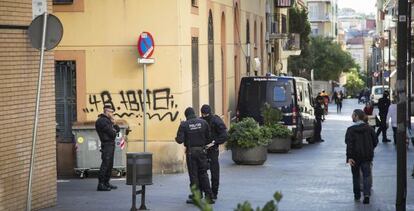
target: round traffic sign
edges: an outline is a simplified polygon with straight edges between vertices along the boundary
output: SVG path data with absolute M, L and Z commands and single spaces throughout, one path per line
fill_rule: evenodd
M 58 45 L 62 38 L 63 34 L 63 28 L 62 24 L 59 19 L 55 16 L 51 14 L 47 14 L 46 36 L 45 39 L 45 50 L 49 50 L 54 48 Z M 41 16 L 36 17 L 31 23 L 28 29 L 28 33 L 29 35 L 30 41 L 33 47 L 40 50 L 41 49 L 42 41 L 43 25 L 44 15 L 39 15 Z
M 379 75 L 379 73 L 378 72 L 374 72 L 373 76 L 374 74 L 374 77 L 378 77 Z
M 142 32 L 139 37 L 137 46 L 139 55 L 143 58 L 149 58 L 153 54 L 155 46 L 153 37 L 152 36 L 149 32 Z

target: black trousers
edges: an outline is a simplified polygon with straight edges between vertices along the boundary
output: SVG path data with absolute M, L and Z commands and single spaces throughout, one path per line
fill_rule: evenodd
M 376 134 L 378 138 L 378 136 L 382 133 L 383 139 L 383 141 L 387 140 L 387 132 L 386 119 L 386 115 L 384 116 L 385 115 L 380 115 L 380 125 L 378 129 Z
M 105 184 L 109 183 L 110 177 L 112 173 L 113 163 L 114 157 L 115 143 L 101 143 L 101 156 L 102 162 L 100 167 L 99 176 L 98 174 L 99 183 L 101 183 Z
M 368 198 L 371 194 L 371 191 L 372 181 L 370 181 L 371 175 L 371 162 L 367 161 L 354 161 L 356 162 L 355 166 L 352 166 L 351 169 L 353 177 L 353 190 L 355 197 L 359 198 L 361 195 L 360 183 L 360 179 L 361 175 L 360 174 L 362 171 L 363 188 L 363 192 L 364 196 L 368 196 Z
M 194 186 L 199 190 L 201 190 L 205 192 L 208 197 L 212 198 L 212 192 L 207 172 L 208 166 L 207 154 L 205 150 L 201 149 L 187 148 L 186 157 L 187 164 L 190 182 L 190 188 Z
M 220 167 L 218 157 L 219 159 L 219 149 L 214 147 L 214 148 L 207 150 L 207 156 L 210 162 L 211 183 L 211 186 L 213 194 L 216 195 L 218 194 L 219 185 L 220 175 Z
M 338 102 L 337 105 L 337 113 L 340 113 L 342 109 L 342 102 Z
M 316 120 L 314 128 L 314 139 L 313 141 L 317 142 L 322 140 L 321 136 L 322 124 L 322 120 L 320 118 L 316 118 Z

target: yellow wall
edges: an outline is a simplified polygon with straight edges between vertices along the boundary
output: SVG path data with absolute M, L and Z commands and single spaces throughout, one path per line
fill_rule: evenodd
M 87 121 L 94 121 L 102 110 L 103 102 L 111 98 L 118 115 L 130 115 L 121 117 L 127 121 L 133 131 L 128 136 L 128 151 L 143 151 L 143 122 L 141 106 L 139 93 L 142 89 L 142 77 L 143 67 L 137 63 L 138 54 L 136 46 L 138 35 L 143 31 L 151 32 L 155 40 L 155 52 L 152 57 L 156 60 L 155 64 L 149 66 L 147 70 L 147 80 L 148 88 L 151 92 L 149 98 L 151 105 L 148 112 L 151 117 L 149 121 L 148 132 L 148 151 L 154 152 L 154 171 L 159 172 L 174 172 L 184 170 L 184 160 L 183 147 L 175 143 L 174 140 L 180 120 L 184 120 L 183 112 L 185 108 L 192 105 L 192 93 L 191 38 L 192 28 L 198 28 L 199 40 L 200 102 L 200 106 L 208 101 L 208 69 L 207 38 L 208 8 L 212 9 L 213 16 L 214 32 L 215 105 L 217 114 L 222 115 L 221 36 L 221 15 L 224 10 L 226 25 L 226 70 L 228 108 L 223 110 L 235 112 L 234 58 L 233 23 L 234 18 L 233 1 L 229 0 L 206 1 L 199 0 L 198 14 L 192 14 L 191 0 L 159 0 L 147 1 L 125 0 L 100 0 L 98 5 L 95 0 L 84 0 L 84 12 L 58 12 L 54 13 L 61 19 L 65 30 L 63 39 L 57 50 L 61 51 L 80 50 L 85 50 L 86 78 L 86 96 L 77 96 L 86 99 L 85 111 Z M 264 0 L 260 0 L 259 4 L 252 1 L 241 1 L 241 33 L 245 34 L 245 21 L 246 11 L 250 11 L 250 27 L 253 34 L 253 17 L 260 14 L 263 25 L 265 31 L 264 14 Z M 242 72 L 245 72 L 245 60 L 242 59 Z M 260 34 L 260 24 L 258 24 L 258 42 Z M 242 44 L 245 44 L 245 35 L 242 35 Z M 251 40 L 255 37 L 251 33 Z M 164 117 L 161 121 L 158 117 Z

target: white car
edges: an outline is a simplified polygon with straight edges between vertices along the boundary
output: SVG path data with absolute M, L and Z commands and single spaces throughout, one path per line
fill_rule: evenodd
M 386 85 L 384 87 L 381 85 L 375 85 L 377 86 L 373 86 L 371 90 L 371 102 L 372 100 L 373 104 L 377 104 L 379 99 L 383 97 L 384 89 L 387 91 L 389 91 L 389 87 L 390 86 Z

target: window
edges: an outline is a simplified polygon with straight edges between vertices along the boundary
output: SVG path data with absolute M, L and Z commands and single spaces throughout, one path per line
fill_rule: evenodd
M 273 101 L 276 102 L 285 102 L 286 100 L 286 88 L 283 86 L 275 86 L 273 90 Z
M 191 3 L 192 7 L 198 7 L 198 0 L 191 0 Z
M 77 120 L 76 107 L 76 61 L 55 61 L 55 95 L 56 107 L 55 105 L 56 113 L 56 134 L 58 142 L 72 142 L 73 138 L 72 129 L 72 124 Z
M 282 22 L 281 20 L 282 24 L 282 33 L 287 33 L 287 20 L 286 15 L 282 15 Z
M 192 58 L 192 98 L 193 108 L 198 116 L 200 106 L 198 105 L 200 104 L 199 99 L 199 42 L 198 37 L 192 37 L 192 43 L 191 47 L 192 51 L 191 50 Z
M 73 1 L 75 0 L 53 0 L 53 4 L 55 5 L 66 4 L 73 4 Z

